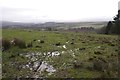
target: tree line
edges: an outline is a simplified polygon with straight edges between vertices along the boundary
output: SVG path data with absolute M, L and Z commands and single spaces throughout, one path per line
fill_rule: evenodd
M 118 14 L 113 18 L 113 21 L 109 21 L 105 29 L 105 34 L 120 34 L 120 10 L 118 10 Z

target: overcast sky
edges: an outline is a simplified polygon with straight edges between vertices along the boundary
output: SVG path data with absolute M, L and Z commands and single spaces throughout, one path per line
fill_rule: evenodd
M 2 20 L 5 21 L 12 21 L 29 22 L 40 22 L 57 21 L 65 21 L 69 22 L 78 21 L 105 21 L 112 20 L 113 17 L 117 14 L 118 8 L 118 1 L 120 0 L 0 0 L 0 6 L 2 9 Z

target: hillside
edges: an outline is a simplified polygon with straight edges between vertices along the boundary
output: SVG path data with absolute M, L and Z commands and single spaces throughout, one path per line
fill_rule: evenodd
M 81 27 L 90 27 L 99 28 L 104 26 L 107 25 L 107 22 L 53 22 L 39 23 L 34 24 L 36 23 L 27 23 L 13 22 L 8 22 L 4 21 L 3 20 L 2 25 L 3 28 L 8 27 L 20 27 L 18 28 L 27 27 L 25 28 L 30 27 L 35 27 L 33 28 L 37 27 L 35 28 L 44 27 L 64 27 L 67 28 L 65 27 L 70 28 L 72 27 L 72 28 L 76 27 L 80 28 Z

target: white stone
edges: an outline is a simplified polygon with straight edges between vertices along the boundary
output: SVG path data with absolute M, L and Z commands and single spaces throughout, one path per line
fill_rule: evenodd
M 55 56 L 59 56 L 61 54 L 57 51 L 53 52 L 52 53 L 52 57 Z
M 40 42 L 40 40 L 37 41 Z
M 63 48 L 66 49 L 67 49 L 65 44 L 64 46 L 63 44 Z
M 97 47 L 98 49 L 102 47 L 100 46 Z

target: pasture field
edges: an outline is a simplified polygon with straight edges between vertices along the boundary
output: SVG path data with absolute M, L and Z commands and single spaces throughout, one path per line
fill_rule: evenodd
M 2 29 L 0 29 L 0 37 L 2 37 Z
M 32 43 L 31 47 L 22 48 L 22 49 L 16 46 L 12 46 L 7 50 L 2 52 L 2 77 L 5 78 L 17 78 L 15 77 L 22 78 L 71 78 L 101 78 L 105 77 L 110 78 L 117 78 L 118 76 L 118 69 L 119 71 L 118 64 L 118 50 L 119 52 L 118 45 L 118 36 L 116 35 L 111 35 L 99 34 L 86 32 L 75 33 L 77 32 L 73 32 L 47 31 L 27 30 L 23 29 L 3 29 L 2 32 L 2 38 L 7 39 L 11 41 L 15 38 L 20 39 L 24 41 L 26 45 L 30 43 Z

